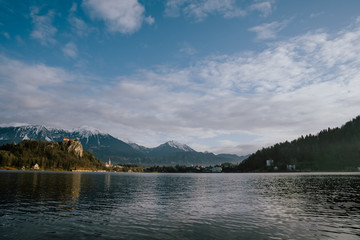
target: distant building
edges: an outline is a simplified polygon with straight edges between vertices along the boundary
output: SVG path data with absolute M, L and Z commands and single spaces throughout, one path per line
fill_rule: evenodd
M 266 166 L 269 167 L 273 166 L 274 164 L 274 160 L 270 159 L 268 160 L 266 160 Z
M 295 171 L 296 169 L 296 168 L 295 164 L 289 164 L 287 165 L 286 166 L 288 171 Z
M 214 167 L 211 169 L 212 173 L 221 173 L 222 172 L 222 168 L 220 167 Z
M 40 168 L 38 164 L 36 163 L 33 168 L 35 169 L 33 170 L 39 170 Z
M 63 142 L 81 142 L 79 140 L 75 139 L 70 139 L 65 137 L 64 139 L 63 137 Z
M 107 164 L 106 162 L 105 165 L 107 167 L 111 167 L 112 166 L 110 158 Z

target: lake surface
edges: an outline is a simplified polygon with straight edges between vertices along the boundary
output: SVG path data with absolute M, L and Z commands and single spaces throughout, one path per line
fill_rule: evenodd
M 360 174 L 297 174 L 158 174 L 154 173 L 142 174 L 46 172 L 0 171 L 0 239 L 7 239 L 360 239 Z

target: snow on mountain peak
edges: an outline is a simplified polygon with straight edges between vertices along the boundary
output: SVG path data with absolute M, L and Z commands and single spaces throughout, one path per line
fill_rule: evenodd
M 189 152 L 190 151 L 194 151 L 193 149 L 188 146 L 184 144 L 179 143 L 175 141 L 171 140 L 172 141 L 168 141 L 167 144 L 171 147 L 185 151 Z
M 78 128 L 76 128 L 71 131 L 76 132 L 77 132 L 82 135 L 82 136 L 87 137 L 94 135 L 106 135 L 99 130 L 93 127 L 88 126 L 84 125 L 86 126 L 82 126 Z
M 43 125 L 37 125 L 35 126 L 34 126 L 36 130 L 36 134 L 38 134 L 44 129 L 45 129 L 47 128 Z

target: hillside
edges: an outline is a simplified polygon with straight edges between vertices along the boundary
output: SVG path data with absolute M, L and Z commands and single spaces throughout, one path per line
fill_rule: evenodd
M 241 162 L 246 157 L 240 157 L 236 155 L 217 155 L 210 153 L 206 153 L 198 152 L 186 145 L 172 141 L 167 142 L 155 148 L 149 148 L 138 145 L 135 143 L 127 143 L 108 134 L 100 132 L 99 130 L 88 128 L 81 128 L 70 131 L 62 129 L 48 128 L 44 126 L 30 126 L 8 127 L 0 128 L 0 145 L 12 143 L 18 143 L 24 140 L 30 140 L 55 141 L 59 142 L 65 137 L 79 140 L 85 149 L 94 154 L 96 157 L 106 163 L 110 158 L 113 164 L 130 164 L 153 165 L 216 165 L 226 162 L 237 163 Z
M 360 116 L 344 124 L 341 128 L 327 129 L 322 131 L 315 135 L 311 135 L 303 136 L 291 142 L 286 142 L 275 144 L 275 145 L 258 151 L 245 160 L 238 166 L 237 171 L 243 172 L 252 171 L 272 171 L 276 165 L 279 171 L 287 170 L 287 165 L 295 165 L 295 170 L 302 171 L 357 171 L 360 166 Z M 273 160 L 272 166 L 266 166 L 266 160 Z
M 3 168 L 9 167 L 19 169 L 33 169 L 36 163 L 38 164 L 40 169 L 45 170 L 62 170 L 85 169 L 90 169 L 94 170 L 98 169 L 102 169 L 106 166 L 100 160 L 96 159 L 92 153 L 83 150 L 80 142 L 48 142 L 32 140 L 26 140 L 17 144 L 7 144 L 0 147 L 0 167 Z

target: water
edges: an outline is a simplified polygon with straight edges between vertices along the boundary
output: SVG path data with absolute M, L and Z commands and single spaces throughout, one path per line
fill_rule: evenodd
M 0 239 L 7 239 L 360 239 L 360 175 L 356 174 L 142 174 L 48 172 L 22 172 L 0 171 Z

